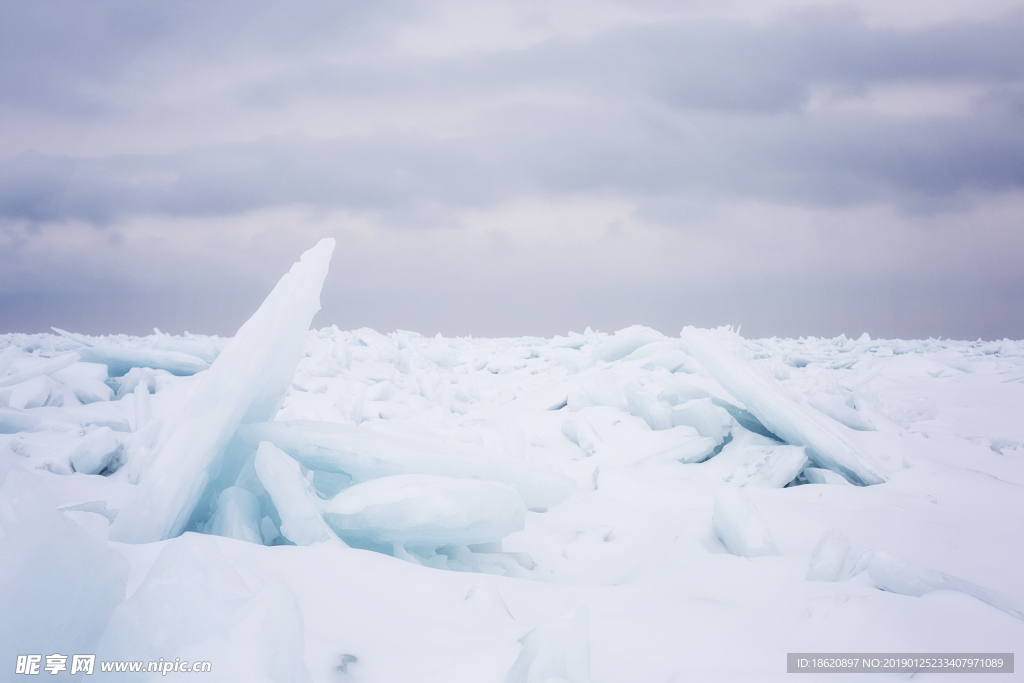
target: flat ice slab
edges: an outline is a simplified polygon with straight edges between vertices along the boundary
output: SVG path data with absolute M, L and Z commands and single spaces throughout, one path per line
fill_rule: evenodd
M 383 544 L 401 544 L 413 547 L 438 547 L 455 544 L 464 545 L 494 542 L 524 528 L 526 511 L 523 501 L 512 487 L 499 483 L 423 475 L 400 475 L 377 479 L 345 489 L 327 504 L 323 517 L 342 539 L 360 543 Z
M 209 368 L 209 363 L 192 355 L 176 351 L 119 348 L 119 347 L 94 347 L 75 349 L 83 361 L 107 365 L 110 375 L 114 377 L 126 375 L 132 368 L 146 368 L 166 370 L 174 375 L 183 376 L 193 375 Z
M 528 507 L 550 507 L 562 502 L 575 490 L 575 483 L 564 475 L 532 467 L 480 448 L 462 444 L 437 444 L 376 432 L 370 429 L 337 424 L 306 421 L 291 421 L 246 425 L 239 433 L 248 443 L 271 442 L 312 470 L 346 473 L 359 482 L 400 474 L 425 474 L 464 479 L 475 479 L 499 482 L 514 487 Z

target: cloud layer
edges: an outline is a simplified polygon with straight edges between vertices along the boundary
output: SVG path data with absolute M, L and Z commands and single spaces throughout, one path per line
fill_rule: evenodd
M 640 321 L 673 333 L 684 324 L 740 323 L 750 335 L 859 334 L 902 336 L 1024 337 L 1024 322 L 1016 312 L 1024 287 L 1017 261 L 1024 255 L 1024 12 L 979 4 L 969 16 L 955 6 L 924 5 L 914 17 L 881 15 L 871 4 L 822 7 L 715 5 L 345 3 L 112 3 L 15 2 L 0 13 L 0 211 L 0 293 L 5 331 L 71 327 L 85 331 L 144 331 L 154 326 L 231 334 L 296 255 L 322 233 L 338 235 L 341 273 L 329 282 L 318 324 L 411 328 L 448 334 L 551 334 L 589 325 L 607 330 Z

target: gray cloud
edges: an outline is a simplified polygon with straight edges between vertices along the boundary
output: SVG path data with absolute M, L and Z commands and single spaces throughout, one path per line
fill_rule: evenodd
M 275 228 L 238 229 L 239 217 L 293 209 L 361 216 L 373 224 L 380 245 L 352 243 L 345 277 L 326 291 L 325 307 L 351 323 L 463 333 L 509 334 L 647 322 L 671 333 L 683 324 L 742 323 L 756 334 L 851 333 L 922 335 L 1024 334 L 1024 322 L 1006 322 L 1024 279 L 957 265 L 965 239 L 926 260 L 938 223 L 961 234 L 985 220 L 976 249 L 1020 250 L 1019 222 L 991 207 L 1010 205 L 1024 184 L 1024 13 L 906 27 L 872 24 L 846 10 L 783 12 L 770 21 L 675 17 L 611 22 L 596 30 L 569 32 L 550 27 L 536 37 L 490 48 L 416 49 L 408 36 L 431 37 L 435 10 L 427 3 L 139 3 L 105 0 L 88 4 L 11 2 L 0 8 L 0 115 L 25 134 L 5 138 L 0 170 L 0 266 L 18 274 L 0 278 L 0 300 L 9 330 L 49 323 L 91 331 L 119 324 L 232 332 L 272 280 L 188 251 L 168 233 L 165 248 L 139 245 L 140 225 L 161 221 L 168 231 L 195 230 L 180 242 L 211 253 L 243 247 L 252 237 L 213 237 Z M 471 243 L 473 217 L 527 201 L 554 208 L 580 200 L 621 202 L 631 215 L 566 217 L 565 229 L 586 224 L 589 251 L 560 259 L 591 258 L 605 266 L 567 265 L 548 253 L 539 232 L 514 248 Z M 700 240 L 709 264 L 698 271 L 673 273 L 669 254 L 690 265 L 689 245 L 604 229 L 630 220 Z M 766 255 L 722 215 L 741 204 L 766 207 L 743 218 L 786 249 L 784 271 L 763 270 Z M 278 274 L 304 242 L 281 237 L 274 248 L 251 253 L 252 268 Z M 834 255 L 806 248 L 807 235 L 852 234 Z M 888 232 L 899 235 L 898 246 L 858 262 L 841 250 L 866 254 Z M 794 211 L 823 216 L 816 233 L 787 225 Z M 884 228 L 859 224 L 870 207 L 886 208 Z M 57 247 L 72 234 L 84 246 L 73 258 Z M 823 285 L 823 258 L 844 274 Z M 919 102 L 913 88 L 928 88 L 935 105 Z M 715 272 L 735 272 L 728 282 L 711 283 Z M 85 312 L 89 301 L 103 302 L 103 314 Z M 436 237 L 440 229 L 464 230 L 465 236 Z M 621 277 L 610 275 L 622 253 Z
M 943 209 L 959 192 L 998 192 L 1024 187 L 1024 118 L 1006 112 L 982 113 L 965 118 L 941 117 L 924 120 L 867 115 L 736 119 L 705 114 L 680 122 L 658 112 L 539 111 L 535 109 L 502 111 L 477 135 L 452 140 L 425 133 L 386 132 L 326 142 L 305 137 L 269 138 L 250 143 L 185 150 L 174 154 L 78 159 L 27 153 L 0 163 L 0 216 L 37 221 L 73 218 L 102 223 L 127 214 L 219 215 L 294 203 L 382 212 L 409 212 L 426 205 L 475 206 L 509 199 L 522 192 L 610 192 L 639 198 L 696 193 L 836 205 L 883 200 L 921 210 L 930 202 Z

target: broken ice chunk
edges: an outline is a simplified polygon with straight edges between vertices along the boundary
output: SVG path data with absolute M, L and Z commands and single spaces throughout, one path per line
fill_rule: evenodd
M 98 474 L 115 462 L 119 453 L 123 450 L 123 446 L 114 432 L 108 427 L 100 427 L 85 435 L 77 444 L 69 455 L 69 459 L 75 471 L 85 474 Z
M 106 382 L 108 378 L 107 366 L 100 364 L 78 362 L 51 374 L 52 378 L 61 383 L 70 390 L 81 403 L 86 404 L 101 401 L 110 401 L 114 394 L 111 388 Z
M 724 487 L 715 492 L 713 514 L 713 528 L 716 535 L 730 553 L 749 558 L 778 554 L 775 544 L 763 519 L 747 496 L 737 487 Z
M 46 359 L 36 363 L 28 369 L 11 375 L 0 380 L 0 387 L 12 386 L 39 376 L 48 375 L 63 369 L 79 361 L 80 357 L 79 354 L 72 352 Z
M 748 431 L 781 443 L 783 440 L 766 428 L 753 414 L 746 410 L 726 401 L 716 398 L 712 398 L 712 403 L 716 406 L 723 408 L 741 426 Z
M 830 470 L 812 467 L 805 467 L 801 474 L 808 484 L 851 485 L 842 475 Z
M 154 370 L 147 368 L 132 368 L 122 377 L 115 397 L 119 399 L 128 394 L 133 392 L 140 383 L 145 385 L 150 394 L 156 393 L 157 389 L 156 375 Z
M 675 349 L 655 355 L 642 368 L 646 370 L 653 370 L 656 368 L 663 368 L 673 373 L 697 374 L 701 369 L 698 365 L 691 357 L 680 350 Z
M 5 389 L 0 389 L 0 403 L 14 409 L 22 410 L 40 407 L 48 405 L 62 405 L 63 394 L 57 384 L 47 376 L 38 376 Z
M 201 379 L 174 423 L 166 426 L 148 471 L 143 474 L 135 499 L 123 508 L 111 529 L 111 539 L 126 542 L 150 542 L 177 536 L 185 530 L 198 506 L 212 506 L 221 490 L 234 483 L 251 449 L 228 447 L 240 424 L 265 421 L 274 416 L 291 382 L 307 339 L 310 322 L 320 307 L 319 297 L 335 242 L 326 238 L 301 256 L 300 261 L 281 279 L 254 315 L 247 321 Z
M 102 382 L 90 381 L 81 381 L 74 384 L 71 388 L 74 395 L 82 404 L 110 401 L 114 396 L 113 390 L 106 384 Z
M 320 503 L 309 480 L 301 474 L 300 464 L 269 442 L 262 442 L 259 446 L 255 461 L 255 468 L 261 482 L 268 492 L 281 519 L 280 533 L 297 545 L 309 545 L 316 542 L 338 540 L 320 514 Z
M 37 414 L 56 420 L 63 420 L 84 426 L 91 425 L 105 426 L 119 432 L 131 432 L 130 423 L 122 411 L 124 407 L 118 402 L 95 402 L 87 405 L 77 406 L 66 406 L 59 409 L 49 408 L 36 409 Z
M 591 456 L 595 454 L 602 440 L 598 435 L 588 419 L 582 414 L 578 414 L 563 423 L 561 430 L 564 435 L 571 441 L 579 446 L 587 456 Z
M 180 352 L 200 359 L 207 363 L 212 363 L 220 353 L 220 348 L 214 340 L 209 338 L 199 339 L 163 334 L 156 330 L 156 339 L 152 343 L 153 348 L 158 350 Z
M 673 422 L 673 407 L 666 401 L 662 400 L 635 381 L 625 385 L 624 390 L 628 408 L 630 413 L 645 420 L 651 429 L 658 430 L 669 429 L 676 426 Z
M 54 327 L 50 327 L 53 331 L 66 338 L 83 346 L 90 347 L 95 345 L 93 339 L 85 335 L 70 332 Z
M 756 371 L 746 360 L 725 348 L 728 343 L 739 343 L 739 335 L 723 329 L 714 332 L 687 327 L 680 334 L 689 351 L 727 391 L 743 403 L 766 427 L 789 443 L 806 447 L 808 457 L 819 466 L 839 472 L 853 482 L 866 485 L 882 483 L 887 479 L 860 446 L 855 443 L 853 433 L 806 404 L 796 402 L 775 382 Z
M 352 477 L 345 473 L 320 471 L 314 471 L 313 486 L 323 498 L 332 498 L 343 489 L 346 488 L 352 484 Z
M 262 545 L 262 540 L 259 499 L 247 490 L 237 487 L 228 487 L 221 492 L 215 509 L 207 527 L 207 533 Z
M 385 476 L 404 474 L 427 474 L 464 479 L 490 480 L 507 484 L 515 488 L 528 506 L 553 507 L 568 498 L 575 489 L 575 482 L 564 475 L 536 468 L 469 444 L 435 443 L 376 432 L 367 428 L 308 421 L 290 421 L 246 425 L 239 430 L 240 437 L 253 446 L 261 441 L 270 441 L 310 469 L 348 473 L 355 482 L 363 482 Z
M 656 330 L 638 325 L 634 325 L 628 328 L 620 330 L 600 344 L 594 351 L 594 357 L 602 361 L 611 362 L 622 359 L 648 343 L 664 340 L 665 336 Z
M 842 579 L 850 559 L 851 550 L 849 541 L 839 528 L 833 528 L 824 533 L 812 552 L 806 580 L 831 582 L 838 581 Z
M 123 376 L 133 368 L 141 368 L 162 369 L 179 376 L 189 376 L 210 368 L 209 364 L 201 359 L 181 352 L 134 348 L 93 346 L 80 348 L 75 351 L 86 362 L 105 364 L 111 377 Z
M 1024 607 L 1014 598 L 947 574 L 917 566 L 884 552 L 875 551 L 871 554 L 868 566 L 868 573 L 872 581 L 880 588 L 887 591 L 904 595 L 918 597 L 935 590 L 950 590 L 962 592 L 1017 618 L 1024 620 Z
M 860 431 L 875 431 L 875 427 L 869 420 L 847 404 L 841 397 L 820 393 L 808 399 L 807 404 L 816 409 L 840 423 L 852 429 Z
M 135 403 L 135 430 L 137 431 L 145 427 L 152 418 L 152 408 L 150 396 L 146 383 L 142 382 L 136 384 L 134 391 Z
M 526 508 L 522 500 L 512 487 L 495 482 L 466 480 L 426 475 L 401 475 L 377 479 L 347 488 L 332 499 L 326 506 L 324 518 L 343 539 L 359 544 L 389 545 L 398 544 L 414 547 L 435 547 L 486 543 L 499 540 L 524 528 Z
M 707 391 L 690 385 L 684 385 L 680 384 L 664 389 L 658 396 L 659 399 L 666 401 L 673 406 L 687 402 L 696 399 L 707 398 L 711 396 Z
M 612 407 L 622 411 L 628 411 L 628 405 L 624 390 L 626 381 L 620 374 L 611 369 L 604 369 L 589 374 L 580 380 L 578 388 L 570 390 L 567 397 L 567 406 L 572 411 L 592 406 L 603 406 Z
M 672 407 L 670 417 L 672 426 L 690 426 L 697 430 L 700 436 L 714 439 L 717 444 L 721 444 L 728 433 L 728 427 L 731 422 L 730 417 L 726 411 L 713 404 L 710 398 L 698 398 Z
M 20 353 L 20 348 L 12 344 L 4 349 L 4 351 L 0 353 L 0 377 L 4 374 Z
M 119 510 L 115 509 L 109 509 L 107 506 L 107 501 L 91 501 L 59 508 L 63 512 L 86 512 L 104 517 L 108 522 L 112 522 L 116 517 Z
M 747 485 L 764 488 L 783 488 L 797 477 L 809 462 L 803 447 L 760 442 L 762 438 L 747 434 L 747 438 L 737 438 L 726 445 L 718 455 L 701 465 L 701 471 L 709 473 L 724 481 L 737 485 Z
M 998 352 L 1002 357 L 1019 357 L 1024 355 L 1024 351 L 1013 341 L 1007 338 L 1004 338 Z
M 22 432 L 34 431 L 42 426 L 43 421 L 41 417 L 21 411 L 8 409 L 0 408 L 0 433 L 11 434 Z
M 641 419 L 604 406 L 594 406 L 583 409 L 563 424 L 562 431 L 567 438 L 578 444 L 588 456 L 595 456 L 597 460 L 620 466 L 629 466 L 651 459 L 666 461 L 674 460 L 684 463 L 700 462 L 712 455 L 717 444 L 713 439 L 700 437 L 692 427 L 683 426 L 654 431 Z
M 161 431 L 163 426 L 163 420 L 153 420 L 140 431 L 134 432 L 131 438 L 126 442 L 125 459 L 127 465 L 124 469 L 129 483 L 138 484 L 141 479 L 141 474 L 148 469 L 154 459 L 156 447 L 160 440 Z

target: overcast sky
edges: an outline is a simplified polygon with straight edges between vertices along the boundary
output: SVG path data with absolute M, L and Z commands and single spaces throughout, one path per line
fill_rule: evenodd
M 0 333 L 47 331 L 51 325 L 87 333 L 199 332 L 233 335 L 300 253 L 326 235 L 339 240 L 315 325 L 480 336 L 544 335 L 645 324 L 675 336 L 684 325 L 740 324 L 744 336 L 859 335 L 882 337 L 1024 338 L 1024 3 L 989 0 L 802 2 L 407 1 L 9 0 L 0 4 Z

